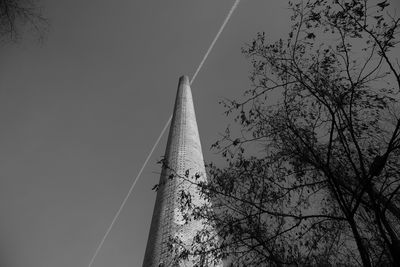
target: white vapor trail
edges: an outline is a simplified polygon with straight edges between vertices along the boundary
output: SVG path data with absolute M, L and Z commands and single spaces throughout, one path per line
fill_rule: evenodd
M 149 153 L 136 177 L 122 202 L 114 217 L 97 247 L 89 263 L 88 267 L 92 266 L 95 260 L 105 241 L 112 229 L 119 216 L 131 194 L 134 188 L 142 173 L 153 153 L 169 125 L 172 119 L 172 115 L 171 115 L 165 125 Z M 199 65 L 191 79 L 190 84 L 192 84 L 203 65 L 221 34 L 236 8 L 241 0 L 235 0 L 235 1 L 224 21 L 217 33 Z
M 217 33 L 208 49 L 199 65 L 191 79 L 190 84 L 191 85 L 195 79 L 198 74 L 200 70 L 203 66 L 206 60 L 214 46 L 224 29 L 226 25 L 231 17 L 233 13 L 237 7 L 240 1 L 241 0 L 236 0 L 230 10 L 223 23 Z
M 143 171 L 148 162 L 166 130 L 168 127 L 172 119 L 172 115 L 171 115 L 165 125 L 156 141 L 153 146 L 145 161 L 132 184 L 120 206 L 113 219 L 98 246 L 88 266 L 89 267 L 91 267 L 94 262 L 95 259 L 100 250 L 108 235 L 112 229 L 119 216 L 127 201 L 133 190 Z

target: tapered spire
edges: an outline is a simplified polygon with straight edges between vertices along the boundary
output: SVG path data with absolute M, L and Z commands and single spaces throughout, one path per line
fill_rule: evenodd
M 202 226 L 201 222 L 193 220 L 184 225 L 182 214 L 179 208 L 178 199 L 181 190 L 188 192 L 192 195 L 192 201 L 200 205 L 201 201 L 197 187 L 184 179 L 186 173 L 188 170 L 191 176 L 196 173 L 200 175 L 200 180 L 206 179 L 205 174 L 205 170 L 200 140 L 197 125 L 189 80 L 188 76 L 182 76 L 179 80 L 178 89 L 165 154 L 165 165 L 162 170 L 148 240 L 143 267 L 180 266 L 173 262 L 173 257 L 168 245 L 169 239 L 177 237 L 186 244 L 190 244 L 194 236 Z M 183 266 L 192 266 L 191 262 L 187 262 Z

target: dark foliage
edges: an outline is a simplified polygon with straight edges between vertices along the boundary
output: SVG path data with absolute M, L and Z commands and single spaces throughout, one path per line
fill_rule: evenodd
M 42 16 L 42 13 L 37 1 L 33 0 L 0 0 L 0 40 L 17 41 L 21 36 L 25 28 L 36 33 L 40 40 L 44 35 L 47 29 L 48 23 L 47 19 Z
M 251 89 L 247 90 L 243 100 L 226 101 L 227 114 L 233 115 L 241 129 L 239 138 L 228 129 L 223 139 L 214 145 L 229 162 L 229 167 L 221 169 L 211 164 L 208 169 L 210 182 L 199 184 L 205 198 L 211 201 L 212 206 L 192 207 L 188 218 L 204 220 L 215 228 L 219 237 L 206 231 L 199 232 L 199 240 L 208 245 L 194 251 L 185 251 L 186 255 L 192 253 L 210 254 L 216 259 L 227 259 L 234 266 L 400 266 L 400 114 L 399 110 L 400 68 L 395 51 L 398 40 L 400 19 L 392 16 L 388 1 L 350 0 L 312 0 L 290 4 L 293 25 L 288 39 L 270 43 L 265 33 L 259 33 L 251 44 L 242 51 L 252 61 Z

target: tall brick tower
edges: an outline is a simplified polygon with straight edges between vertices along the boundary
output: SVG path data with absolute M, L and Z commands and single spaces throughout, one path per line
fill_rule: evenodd
M 192 258 L 180 265 L 173 261 L 173 255 L 169 249 L 168 242 L 170 238 L 178 237 L 186 244 L 190 244 L 198 229 L 202 228 L 202 222 L 193 220 L 185 225 L 179 208 L 178 199 L 181 190 L 189 191 L 192 197 L 192 202 L 202 203 L 196 186 L 184 179 L 186 171 L 189 170 L 189 176 L 193 176 L 196 173 L 200 174 L 199 180 L 206 179 L 204 163 L 193 103 L 189 80 L 187 76 L 181 76 L 179 81 L 175 104 L 165 154 L 165 160 L 168 168 L 163 167 L 161 175 L 146 249 L 143 267 L 180 266 L 193 266 L 192 260 L 199 262 L 200 259 Z M 171 174 L 175 174 L 171 180 Z

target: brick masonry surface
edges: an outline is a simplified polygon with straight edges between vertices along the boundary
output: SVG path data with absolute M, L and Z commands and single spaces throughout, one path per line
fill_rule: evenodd
M 204 163 L 201 147 L 189 81 L 188 76 L 181 76 L 179 81 L 172 120 L 169 133 L 165 155 L 165 159 L 169 169 L 163 168 L 161 173 L 159 185 L 146 249 L 143 267 L 180 266 L 193 266 L 192 260 L 198 260 L 193 258 L 190 260 L 179 264 L 172 262 L 172 254 L 167 244 L 170 237 L 178 237 L 186 244 L 190 244 L 197 231 L 203 227 L 201 221 L 192 221 L 187 224 L 183 224 L 182 215 L 178 207 L 177 199 L 178 195 L 181 190 L 189 191 L 192 196 L 192 201 L 196 204 L 201 204 L 203 200 L 199 196 L 197 188 L 189 182 L 176 176 L 170 180 L 171 170 L 174 170 L 178 176 L 184 177 L 186 170 L 189 170 L 189 175 L 192 176 L 196 173 L 200 173 L 202 179 L 206 179 Z

